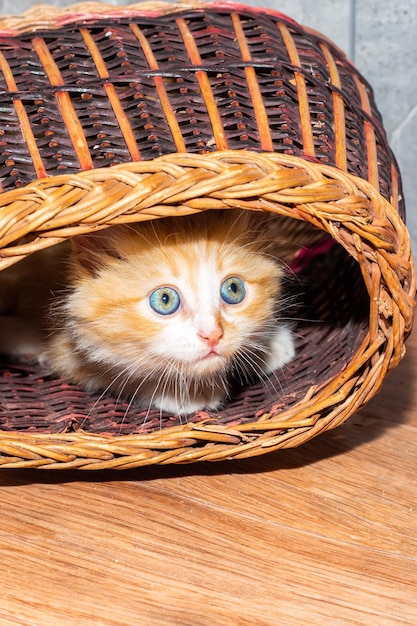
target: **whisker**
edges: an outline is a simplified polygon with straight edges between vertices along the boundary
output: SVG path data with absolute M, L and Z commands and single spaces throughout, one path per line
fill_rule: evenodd
M 128 368 L 124 368 L 114 376 L 114 377 L 106 387 L 102 391 L 88 412 L 81 424 L 81 428 L 83 427 L 87 419 L 91 417 L 94 413 L 98 405 L 105 396 L 110 390 L 117 380 L 121 377 L 126 373 Z M 102 378 L 109 373 L 110 369 L 102 373 Z

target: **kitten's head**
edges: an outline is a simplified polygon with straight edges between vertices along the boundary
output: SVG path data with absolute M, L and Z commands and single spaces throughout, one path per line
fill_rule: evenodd
M 266 223 L 247 212 L 229 211 L 212 211 L 189 217 L 168 218 L 134 225 L 116 226 L 96 234 L 78 238 L 73 269 L 74 289 L 65 306 L 73 339 L 78 349 L 91 361 L 110 371 L 123 370 L 132 381 L 159 377 L 161 385 L 170 386 L 166 379 L 174 377 L 179 385 L 198 385 L 200 381 L 215 380 L 228 374 L 237 364 L 242 371 L 261 369 L 266 336 L 270 335 L 279 297 L 282 272 L 279 265 L 268 253 L 268 240 Z

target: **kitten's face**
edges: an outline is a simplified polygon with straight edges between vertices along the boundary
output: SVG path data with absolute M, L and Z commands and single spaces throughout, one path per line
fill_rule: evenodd
M 133 228 L 124 226 L 124 241 L 115 239 L 111 243 L 121 258 L 105 257 L 101 268 L 91 277 L 84 272 L 70 301 L 71 314 L 81 322 L 79 340 L 84 349 L 96 351 L 96 360 L 140 367 L 143 372 L 164 367 L 169 363 L 179 368 L 188 375 L 199 377 L 228 368 L 245 343 L 257 337 L 259 330 L 273 317 L 279 289 L 280 270 L 275 262 L 247 246 L 247 223 L 233 222 L 231 214 L 228 220 L 206 233 L 193 240 L 179 232 L 171 234 L 158 223 L 155 231 L 153 225 L 147 224 Z
M 78 345 L 92 360 L 130 372 L 134 370 L 142 376 L 161 375 L 171 367 L 181 377 L 201 378 L 229 371 L 235 359 L 241 360 L 242 370 L 250 369 L 250 361 L 262 342 L 262 331 L 270 330 L 279 291 L 280 270 L 276 263 L 252 247 L 245 218 L 234 223 L 231 211 L 221 226 L 205 232 L 205 217 L 193 237 L 175 230 L 175 223 L 148 224 L 112 229 L 114 238 L 105 244 L 118 255 L 96 257 L 94 272 L 78 266 L 77 287 L 68 302 L 68 310 L 77 327 Z

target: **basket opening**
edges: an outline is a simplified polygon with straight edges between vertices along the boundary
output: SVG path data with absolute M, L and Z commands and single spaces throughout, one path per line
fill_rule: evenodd
M 207 418 L 222 426 L 250 422 L 271 411 L 277 413 L 294 406 L 305 398 L 311 388 L 325 385 L 341 372 L 353 358 L 368 331 L 369 321 L 369 297 L 365 287 L 359 266 L 340 245 L 332 241 L 332 245 L 325 247 L 297 269 L 297 274 L 287 278 L 286 287 L 294 296 L 292 305 L 285 314 L 293 323 L 293 331 L 296 337 L 296 357 L 288 366 L 265 379 L 243 387 L 237 381 L 233 386 L 230 400 L 222 410 L 208 413 L 200 412 L 186 420 L 200 421 Z M 0 429 L 7 431 L 38 432 L 70 432 L 81 428 L 85 431 L 113 435 L 150 432 L 182 423 L 184 419 L 161 413 L 159 409 L 146 410 L 130 406 L 128 402 L 109 395 L 89 394 L 77 386 L 50 375 L 46 367 L 24 364 L 16 360 L 2 358 L 0 365 Z

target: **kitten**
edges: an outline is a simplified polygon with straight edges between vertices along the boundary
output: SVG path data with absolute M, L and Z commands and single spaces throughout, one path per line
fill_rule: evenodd
M 136 404 L 155 407 L 174 414 L 186 415 L 202 409 L 217 409 L 227 400 L 231 377 L 237 373 L 241 379 L 263 376 L 288 363 L 295 356 L 292 332 L 278 319 L 282 292 L 283 271 L 271 238 L 272 216 L 246 211 L 208 211 L 188 217 L 165 218 L 132 225 L 122 225 L 75 238 L 71 254 L 67 289 L 60 300 L 52 306 L 52 321 L 55 326 L 40 357 L 59 375 L 92 391 L 108 391 L 128 397 Z

